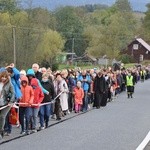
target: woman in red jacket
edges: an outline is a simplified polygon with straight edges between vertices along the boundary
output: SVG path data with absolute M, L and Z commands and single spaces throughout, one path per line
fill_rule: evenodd
M 44 98 L 44 95 L 41 88 L 39 87 L 38 82 L 36 78 L 33 78 L 31 81 L 31 85 L 34 91 L 34 98 L 32 108 L 32 132 L 37 132 L 38 117 L 39 107 Z
M 21 126 L 22 129 L 21 134 L 25 134 L 24 120 L 24 116 L 25 116 L 26 124 L 26 133 L 29 134 L 30 134 L 29 129 L 29 124 L 31 117 L 32 114 L 31 109 L 31 105 L 33 104 L 34 96 L 34 92 L 31 86 L 28 85 L 28 78 L 25 76 L 21 78 L 21 87 L 22 97 L 19 102 L 20 103 L 19 112 L 19 118 Z

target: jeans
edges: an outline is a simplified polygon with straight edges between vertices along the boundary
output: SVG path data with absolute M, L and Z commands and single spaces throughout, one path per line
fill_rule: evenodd
M 88 107 L 88 91 L 84 91 L 83 106 L 82 110 L 83 112 L 87 111 Z
M 32 107 L 31 110 L 32 108 L 32 129 L 37 129 L 38 125 L 38 116 L 39 108 Z
M 74 94 L 70 93 L 67 95 L 69 96 L 68 99 L 68 104 L 69 110 L 71 113 L 74 108 L 72 107 L 74 107 L 73 100 L 73 95 Z
M 51 113 L 51 104 L 46 105 L 42 106 L 40 108 L 40 114 L 39 112 L 40 118 L 40 123 L 41 127 L 45 127 L 44 126 L 45 121 L 47 125 L 48 124 L 50 115 Z
M 19 110 L 19 119 L 21 126 L 22 132 L 24 132 L 25 130 L 25 126 L 26 123 L 26 131 L 28 131 L 29 129 L 29 125 L 31 118 L 32 112 L 32 108 L 30 107 L 20 107 Z M 24 118 L 25 120 L 25 124 L 24 125 Z
M 0 111 L 0 132 L 4 130 L 5 120 L 7 115 L 11 108 L 12 107 L 7 107 L 1 110 Z
M 5 124 L 4 128 L 5 132 L 10 133 L 11 133 L 12 129 L 12 126 L 9 121 L 10 114 L 10 110 L 7 115 L 5 120 Z

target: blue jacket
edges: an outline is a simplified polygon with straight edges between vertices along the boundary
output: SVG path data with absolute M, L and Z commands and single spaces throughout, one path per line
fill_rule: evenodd
M 39 80 L 37 78 L 38 84 L 42 90 L 44 94 L 47 94 L 49 92 L 47 90 L 43 88 Z M 27 76 L 32 75 L 34 78 L 35 76 L 35 74 L 33 69 L 29 69 L 27 72 Z
M 87 92 L 89 90 L 91 81 L 91 77 L 88 75 L 86 75 L 86 79 L 85 77 L 86 81 L 83 81 L 83 76 L 81 75 L 79 75 L 77 79 L 77 81 L 81 81 L 83 90 Z
M 13 68 L 13 73 L 11 77 L 11 82 L 14 88 L 15 94 L 15 98 L 18 99 L 22 97 L 21 89 L 20 84 L 20 79 L 19 81 L 20 77 L 20 73 L 19 70 L 18 70 L 15 68 Z

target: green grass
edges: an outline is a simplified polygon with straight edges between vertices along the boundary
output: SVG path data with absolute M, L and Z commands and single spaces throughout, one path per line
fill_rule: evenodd
M 125 69 L 126 68 L 130 68 L 135 67 L 136 63 L 130 63 L 128 64 L 124 64 Z
M 99 66 L 95 65 L 70 65 L 64 64 L 60 64 L 59 66 L 59 70 L 66 69 L 73 69 L 81 67 L 79 68 L 83 69 L 88 69 L 99 68 Z

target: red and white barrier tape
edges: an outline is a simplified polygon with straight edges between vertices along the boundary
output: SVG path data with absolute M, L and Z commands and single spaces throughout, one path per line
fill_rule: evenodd
M 55 100 L 64 92 L 61 92 L 50 102 L 38 104 L 31 104 L 31 108 L 33 106 L 38 107 L 50 104 L 55 102 Z M 9 104 L 5 106 L 1 107 L 0 106 L 0 110 L 4 109 L 8 107 L 14 107 L 18 109 L 20 107 L 16 105 L 30 105 L 27 103 L 12 103 L 14 104 L 10 105 Z

